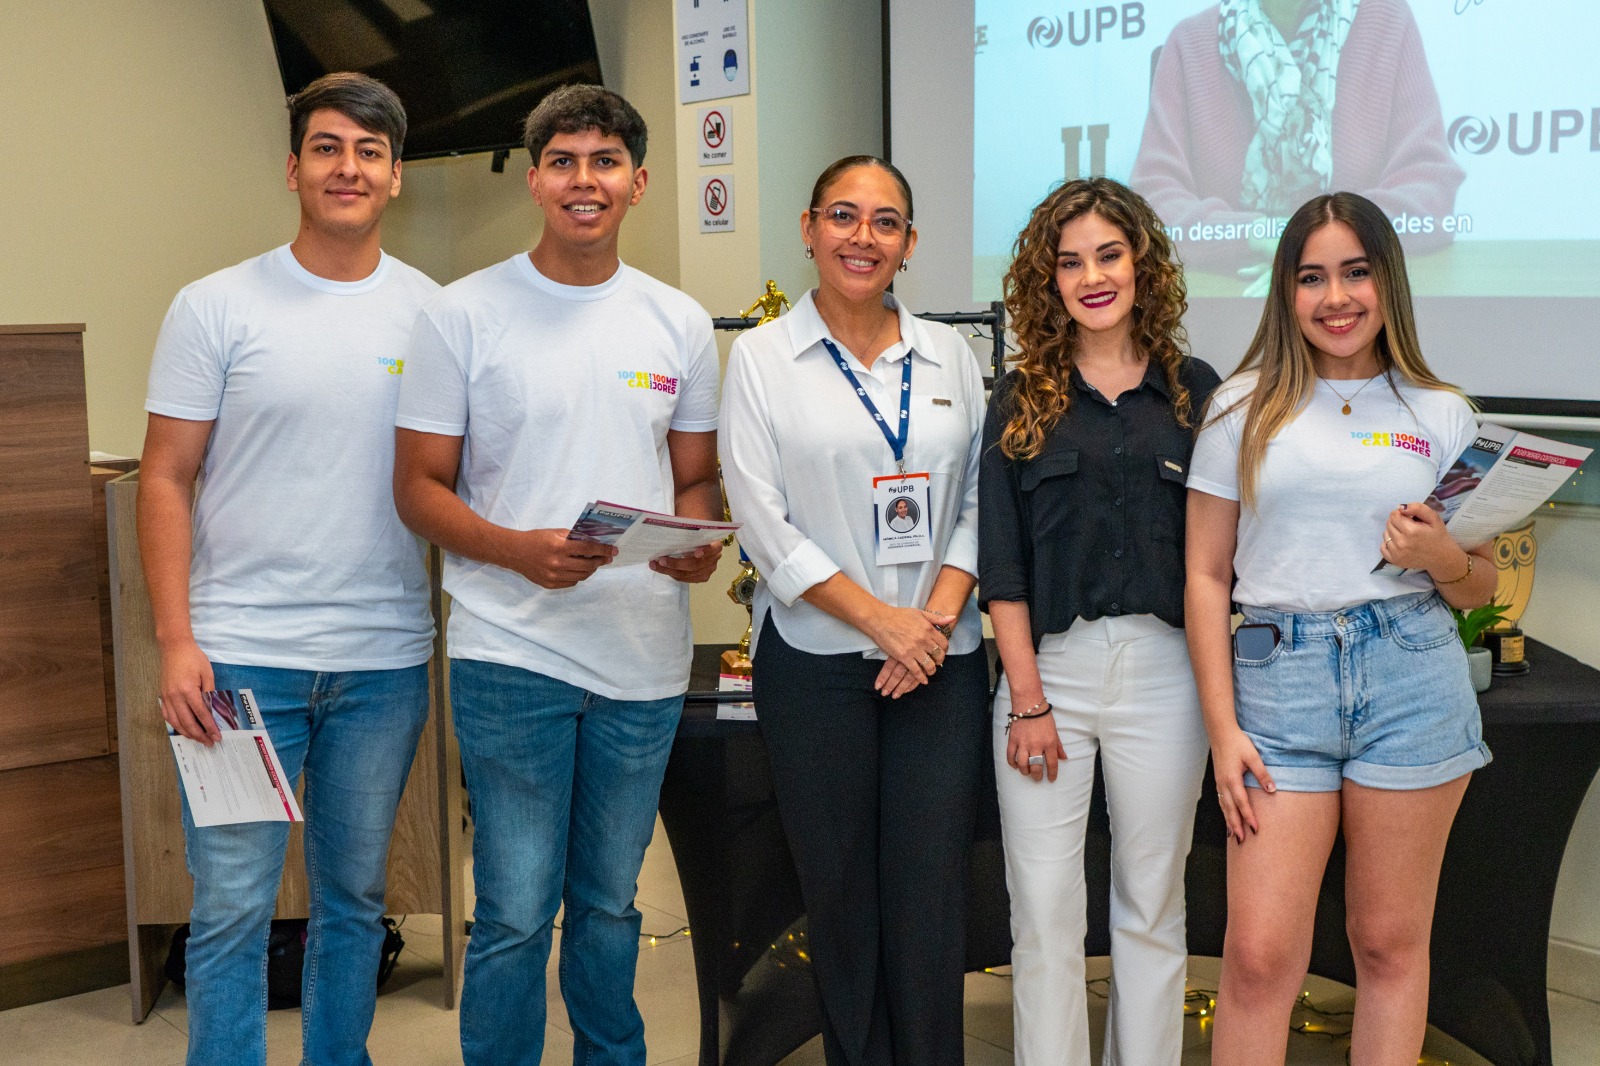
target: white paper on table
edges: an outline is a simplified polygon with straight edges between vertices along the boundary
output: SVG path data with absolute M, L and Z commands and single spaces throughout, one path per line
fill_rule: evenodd
M 618 548 L 618 555 L 607 565 L 622 566 L 644 563 L 668 555 L 683 554 L 724 539 L 741 528 L 739 523 L 712 521 L 658 513 L 605 501 L 589 503 L 568 534 L 569 539 L 605 544 Z
M 201 827 L 263 821 L 300 822 L 304 819 L 273 745 L 263 725 L 252 690 L 244 689 L 202 693 L 221 735 L 210 747 L 168 731 L 194 824 Z
M 716 716 L 718 720 L 745 721 L 755 721 L 757 717 L 754 702 L 719 703 Z M 737 675 L 724 673 L 719 676 L 719 691 L 748 692 L 752 691 L 753 685 L 752 678 L 748 675 Z

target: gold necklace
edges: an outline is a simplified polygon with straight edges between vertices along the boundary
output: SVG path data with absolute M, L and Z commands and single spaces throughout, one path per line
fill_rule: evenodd
M 1325 378 L 1321 379 L 1343 402 L 1341 413 L 1347 417 L 1352 413 L 1351 402 L 1369 385 L 1377 378 L 1370 378 L 1349 397 L 1345 396 L 1332 386 L 1331 381 Z

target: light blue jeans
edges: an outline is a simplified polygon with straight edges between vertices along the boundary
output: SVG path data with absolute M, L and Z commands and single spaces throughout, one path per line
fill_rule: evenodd
M 382 942 L 386 862 L 395 813 L 428 712 L 428 666 L 365 672 L 327 673 L 214 663 L 218 689 L 251 689 L 289 780 L 304 774 L 305 850 L 310 906 L 302 992 L 303 1063 L 312 1066 L 371 1066 L 365 1044 L 375 1010 L 376 976 Z M 265 1066 L 266 947 L 289 835 L 289 824 L 276 821 L 196 828 L 185 800 L 183 814 L 188 867 L 196 886 L 186 960 L 190 1066 Z
M 467 1066 L 539 1066 L 546 1023 L 546 970 L 557 909 L 565 904 L 559 962 L 560 986 L 574 1033 L 577 1066 L 644 1066 L 643 1021 L 633 998 L 641 915 L 634 905 L 637 877 L 652 834 L 663 776 L 681 711 L 682 696 L 652 701 L 617 701 L 528 670 L 475 660 L 451 660 L 451 703 L 474 819 L 475 923 L 467 952 L 460 1014 L 463 1055 Z

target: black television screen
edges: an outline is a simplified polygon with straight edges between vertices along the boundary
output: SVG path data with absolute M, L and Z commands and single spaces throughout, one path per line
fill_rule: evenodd
M 522 119 L 550 90 L 565 84 L 602 82 L 587 0 L 264 0 L 286 94 L 296 92 L 324 73 L 343 70 L 359 71 L 380 79 L 399 94 L 407 110 L 409 128 L 403 151 L 405 159 L 477 152 L 520 146 Z

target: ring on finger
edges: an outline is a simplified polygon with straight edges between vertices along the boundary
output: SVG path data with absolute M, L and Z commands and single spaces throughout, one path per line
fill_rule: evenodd
M 1042 754 L 1036 754 L 1029 757 L 1027 762 L 1030 769 L 1037 767 L 1044 767 L 1046 760 Z

